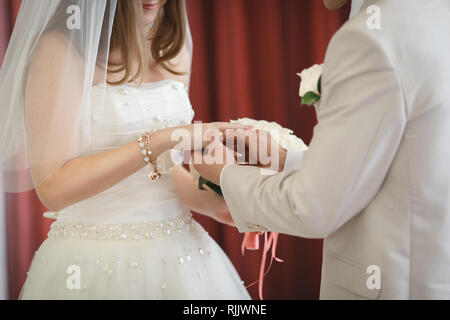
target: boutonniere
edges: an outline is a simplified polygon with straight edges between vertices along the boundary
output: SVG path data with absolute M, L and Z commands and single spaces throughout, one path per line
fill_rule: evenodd
M 321 96 L 321 87 L 323 68 L 323 64 L 319 65 L 316 64 L 309 68 L 302 71 L 303 72 L 296 74 L 301 78 L 301 82 L 299 92 L 299 96 L 301 97 L 301 101 L 302 105 L 308 105 L 312 106 L 316 104 L 319 100 Z

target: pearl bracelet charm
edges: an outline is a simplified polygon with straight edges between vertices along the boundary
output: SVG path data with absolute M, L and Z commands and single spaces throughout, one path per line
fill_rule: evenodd
M 148 150 L 145 141 L 145 136 L 143 135 L 141 135 L 138 140 L 139 146 L 141 149 L 141 154 L 142 154 L 144 158 L 144 162 L 146 163 L 146 165 L 152 164 L 151 163 L 149 155 L 151 154 L 151 151 Z
M 150 149 L 150 136 L 151 134 L 149 130 L 146 130 L 145 133 L 140 136 L 138 140 L 139 146 L 141 149 L 141 154 L 143 155 L 145 164 L 148 165 L 152 165 L 153 169 L 150 173 L 149 175 L 149 179 L 154 182 L 155 181 L 159 180 L 161 178 L 161 174 L 158 170 L 156 160 L 152 161 L 150 157 L 152 153 Z

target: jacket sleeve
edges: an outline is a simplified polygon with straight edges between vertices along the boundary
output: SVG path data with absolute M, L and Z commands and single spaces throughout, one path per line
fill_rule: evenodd
M 319 113 L 319 123 L 314 130 L 314 135 L 308 150 L 303 157 L 300 169 L 271 176 L 263 176 L 258 168 L 232 165 L 225 168 L 221 176 L 221 184 L 225 198 L 236 224 L 241 232 L 268 230 L 308 238 L 325 238 L 363 210 L 376 195 L 386 176 L 403 136 L 407 121 L 406 110 L 402 90 L 394 65 L 378 39 L 371 35 L 370 31 L 353 28 L 346 25 L 334 36 L 329 46 L 325 61 L 321 102 Z

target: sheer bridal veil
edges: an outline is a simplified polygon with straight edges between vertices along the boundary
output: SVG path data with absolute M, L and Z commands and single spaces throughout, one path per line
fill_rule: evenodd
M 119 0 L 23 0 L 0 74 L 0 167 L 3 171 L 4 185 L 4 192 L 21 192 L 30 190 L 41 184 L 66 163 L 82 154 L 91 144 L 91 88 L 96 83 L 106 83 L 110 42 L 116 9 Z M 185 42 L 190 55 L 192 58 L 192 41 L 185 11 L 186 31 Z M 99 86 L 101 98 L 96 97 L 96 101 L 102 101 L 101 97 L 105 95 L 105 86 Z M 101 103 L 95 106 L 97 115 L 102 113 L 103 107 Z M 175 1 L 184 8 L 184 0 L 168 0 Z

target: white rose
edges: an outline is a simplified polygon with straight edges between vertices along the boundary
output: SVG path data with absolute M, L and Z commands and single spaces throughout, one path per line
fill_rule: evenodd
M 269 122 L 264 120 L 258 121 L 253 119 L 245 118 L 234 120 L 230 121 L 233 123 L 239 123 L 245 125 L 250 125 L 257 129 L 263 130 L 269 132 L 271 135 L 277 142 L 280 146 L 288 150 L 307 150 L 308 148 L 305 143 L 301 139 L 294 135 L 292 130 L 283 127 L 275 122 Z
M 249 125 L 255 127 L 257 126 L 258 121 L 253 119 L 247 118 L 243 118 L 236 120 L 232 120 L 231 123 L 239 123 L 245 125 Z
M 304 151 L 308 150 L 308 146 L 299 138 L 294 135 L 290 135 L 288 136 L 282 136 L 279 143 L 282 147 L 288 150 L 293 150 Z
M 301 82 L 299 92 L 300 97 L 303 97 L 306 93 L 310 92 L 314 92 L 315 94 L 320 95 L 318 88 L 318 83 L 321 76 L 323 72 L 323 64 L 319 65 L 316 64 L 309 68 L 304 70 L 300 73 L 297 75 L 301 77 Z

